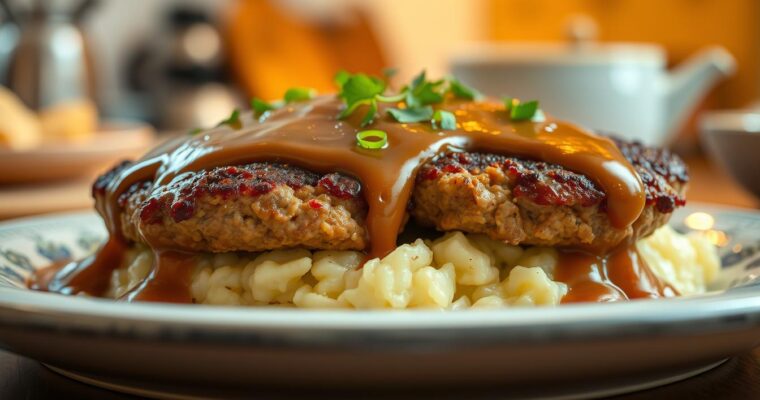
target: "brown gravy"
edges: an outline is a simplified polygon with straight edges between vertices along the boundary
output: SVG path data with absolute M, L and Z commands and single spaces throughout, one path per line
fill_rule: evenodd
M 607 254 L 599 255 L 573 251 L 564 251 L 560 253 L 559 263 L 554 272 L 554 280 L 562 282 L 568 285 L 569 290 L 562 300 L 562 303 L 589 302 L 609 302 L 630 299 L 672 297 L 677 295 L 676 290 L 656 277 L 636 249 L 635 244 L 625 244 Z
M 322 96 L 306 102 L 291 104 L 256 119 L 250 114 L 243 116 L 241 128 L 222 127 L 198 135 L 185 137 L 163 144 L 118 175 L 107 187 L 105 199 L 96 204 L 108 227 L 110 239 L 98 253 L 80 262 L 67 265 L 53 277 L 37 285 L 48 290 L 69 294 L 82 292 L 101 296 L 107 287 L 112 271 L 120 266 L 126 243 L 121 233 L 118 197 L 133 184 L 149 180 L 157 186 L 167 184 L 189 172 L 216 167 L 258 161 L 274 161 L 290 163 L 319 172 L 341 172 L 357 177 L 362 183 L 362 192 L 369 206 L 366 223 L 370 241 L 367 257 L 381 257 L 395 248 L 397 236 L 402 226 L 418 167 L 442 151 L 481 151 L 525 157 L 558 164 L 587 176 L 598 184 L 608 196 L 607 211 L 612 224 L 619 228 L 628 227 L 637 219 L 644 206 L 645 198 L 643 185 L 637 173 L 611 141 L 572 124 L 551 118 L 538 122 L 512 122 L 501 104 L 486 102 L 447 101 L 438 107 L 456 114 L 457 130 L 436 130 L 428 123 L 397 123 L 386 115 L 387 104 L 380 104 L 377 118 L 370 128 L 387 132 L 388 147 L 381 150 L 367 150 L 356 146 L 356 133 L 362 130 L 359 123 L 362 110 L 343 122 L 336 118 L 344 104 L 335 96 Z M 572 286 L 567 301 L 587 301 L 667 295 L 666 291 L 633 251 L 611 253 L 599 264 L 574 253 L 564 253 L 559 273 Z M 189 302 L 190 268 L 182 268 L 193 255 L 151 246 L 156 254 L 154 270 L 146 281 L 125 296 L 124 300 Z M 648 281 L 644 286 L 625 282 L 639 277 Z

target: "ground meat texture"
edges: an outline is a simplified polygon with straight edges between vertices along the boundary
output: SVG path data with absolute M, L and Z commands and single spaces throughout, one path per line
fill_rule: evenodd
M 360 194 L 361 187 L 358 181 L 339 174 L 320 175 L 292 166 L 270 163 L 254 163 L 242 166 L 220 167 L 189 174 L 167 185 L 154 187 L 151 182 L 141 182 L 133 185 L 118 198 L 119 204 L 122 208 L 121 221 L 123 235 L 132 241 L 146 242 L 155 247 L 195 251 L 225 252 L 230 251 L 260 251 L 292 247 L 302 247 L 312 249 L 363 249 L 367 243 L 364 221 L 366 214 L 366 205 Z
M 622 230 L 612 226 L 606 211 L 606 194 L 586 176 L 569 171 L 558 165 L 512 157 L 478 153 L 446 153 L 420 168 L 415 186 L 411 214 L 421 224 L 433 226 L 442 231 L 458 230 L 486 234 L 492 238 L 515 244 L 598 248 L 609 248 L 628 238 L 637 238 L 646 236 L 668 221 L 671 211 L 685 203 L 683 195 L 688 178 L 685 166 L 678 157 L 664 150 L 648 148 L 640 144 L 613 139 L 641 177 L 646 189 L 646 207 L 633 226 Z

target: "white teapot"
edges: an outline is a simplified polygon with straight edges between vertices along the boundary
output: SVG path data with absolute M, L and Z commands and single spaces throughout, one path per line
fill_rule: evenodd
M 575 122 L 597 131 L 613 133 L 623 137 L 653 145 L 668 145 L 697 103 L 715 83 L 734 72 L 735 60 L 725 49 L 717 47 L 704 50 L 671 71 L 666 70 L 666 58 L 664 50 L 658 46 L 646 44 L 605 44 L 593 43 L 537 43 L 471 44 L 454 53 L 451 62 L 451 70 L 458 78 L 492 96 L 507 96 L 527 100 L 538 99 L 544 110 L 555 116 Z

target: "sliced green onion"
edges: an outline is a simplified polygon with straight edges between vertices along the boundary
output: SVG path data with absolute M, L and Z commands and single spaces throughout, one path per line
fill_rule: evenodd
M 194 136 L 202 132 L 203 130 L 203 128 L 197 127 L 193 129 L 190 129 L 187 133 L 188 135 L 193 136 Z
M 305 101 L 311 99 L 316 96 L 316 90 L 311 88 L 299 87 L 295 87 L 287 90 L 284 95 L 283 98 L 286 103 Z
M 456 116 L 452 113 L 448 111 L 442 110 L 437 110 L 434 114 L 431 122 L 434 129 L 439 129 L 437 128 L 439 125 L 441 129 L 446 130 L 456 130 Z
M 356 134 L 357 141 L 357 145 L 362 148 L 367 149 L 383 149 L 388 145 L 386 132 L 379 130 L 364 130 L 366 131 L 361 131 Z
M 528 102 L 513 104 L 510 111 L 510 116 L 512 120 L 517 121 L 521 121 L 528 120 L 532 119 L 538 110 L 539 102 L 534 100 Z

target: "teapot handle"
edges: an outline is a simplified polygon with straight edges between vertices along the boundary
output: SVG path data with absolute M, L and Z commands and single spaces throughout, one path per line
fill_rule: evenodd
M 689 114 L 697 104 L 717 82 L 733 74 L 736 67 L 735 59 L 725 48 L 716 46 L 705 49 L 694 55 L 679 65 L 668 74 L 665 81 L 667 109 L 664 131 L 667 132 L 666 144 L 672 142 L 680 127 Z

